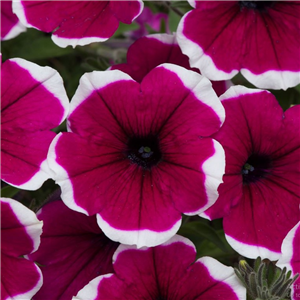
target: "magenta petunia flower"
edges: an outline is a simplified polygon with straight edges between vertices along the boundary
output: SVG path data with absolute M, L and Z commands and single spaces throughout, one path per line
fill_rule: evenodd
M 234 273 L 233 268 L 225 266 L 214 259 L 209 257 L 203 257 L 195 261 L 196 255 L 196 251 L 194 245 L 187 239 L 177 235 L 165 243 L 157 247 L 137 249 L 133 246 L 120 245 L 113 257 L 113 261 L 114 273 L 97 277 L 81 290 L 73 300 L 96 300 L 139 299 L 174 299 L 217 300 L 221 299 L 226 300 L 239 300 L 246 299 L 246 290 L 239 282 Z
M 1 75 L 1 179 L 14 186 L 24 189 L 34 190 L 39 188 L 45 180 L 51 177 L 50 171 L 46 161 L 46 158 L 49 146 L 56 134 L 51 129 L 56 127 L 65 119 L 68 112 L 69 102 L 60 75 L 53 69 L 49 67 L 41 67 L 33 63 L 17 58 L 6 61 L 2 66 Z
M 96 217 L 89 217 L 69 209 L 61 200 L 52 200 L 43 206 L 41 210 L 37 213 L 39 220 L 43 220 L 43 232 L 41 236 L 41 243 L 39 249 L 34 253 L 29 255 L 29 259 L 38 263 L 42 272 L 44 281 L 43 286 L 35 296 L 35 300 L 60 300 L 70 299 L 91 280 L 100 275 L 113 271 L 111 259 L 119 244 L 109 240 L 102 232 L 97 224 Z M 54 199 L 60 199 L 57 194 Z
M 257 87 L 275 89 L 285 89 L 298 85 L 300 81 L 300 3 L 296 1 L 202 1 L 188 0 L 194 9 L 186 14 L 180 21 L 177 32 L 179 44 L 184 54 L 189 56 L 191 66 L 199 68 L 202 74 L 212 80 L 221 80 L 230 79 L 240 71 L 246 79 Z
M 13 38 L 20 34 L 22 32 L 26 31 L 26 27 L 20 22 L 17 16 L 13 13 L 12 8 L 12 1 L 6 1 L 0 1 L 1 13 L 1 40 L 8 40 Z
M 273 95 L 266 91 L 248 89 L 241 86 L 232 87 L 221 97 L 226 113 L 226 120 L 220 131 L 212 137 L 221 143 L 225 150 L 226 164 L 224 179 L 224 183 L 220 185 L 218 201 L 202 215 L 213 219 L 223 217 L 224 230 L 228 241 L 235 250 L 246 257 L 255 258 L 259 256 L 273 260 L 278 259 L 280 255 L 281 243 L 288 232 L 300 219 L 299 205 L 300 201 L 300 113 L 300 106 L 296 105 L 284 112 Z
M 225 165 L 223 148 L 209 136 L 218 131 L 224 119 L 224 109 L 207 79 L 198 74 L 175 65 L 165 64 L 154 69 L 145 76 L 140 85 L 128 75 L 118 70 L 88 73 L 81 78 L 79 86 L 71 102 L 71 110 L 68 119 L 68 133 L 60 133 L 51 144 L 48 157 L 50 166 L 54 172 L 53 177 L 62 189 L 62 200 L 72 209 L 90 215 L 97 214 L 98 224 L 106 235 L 113 240 L 126 244 L 136 244 L 140 247 L 157 245 L 165 241 L 175 234 L 180 226 L 182 213 L 193 215 L 200 213 L 213 204 L 218 197 L 217 188 L 222 181 Z
M 172 63 L 197 72 L 199 73 L 199 70 L 190 68 L 188 57 L 183 54 L 182 53 L 176 39 L 176 35 L 164 34 L 151 34 L 153 35 L 146 36 L 139 39 L 129 47 L 127 55 L 127 63 L 115 65 L 110 68 L 113 70 L 118 69 L 130 75 L 135 81 L 141 82 L 145 75 L 157 66 L 163 63 Z M 229 81 L 212 81 L 213 88 L 218 96 L 224 93 L 230 85 Z
M 1 206 L 1 300 L 18 299 L 30 299 L 40 288 L 43 281 L 41 272 L 35 264 L 22 256 L 26 255 L 36 250 L 40 243 L 40 236 L 42 232 L 42 223 L 38 220 L 33 212 L 20 203 L 12 199 L 6 198 L 0 198 Z
M 155 13 L 153 13 L 149 7 L 145 7 L 140 15 L 135 19 L 135 23 L 139 24 L 139 28 L 135 30 L 127 32 L 125 32 L 125 35 L 135 40 L 139 38 L 149 34 L 149 32 L 146 25 L 150 26 L 150 28 L 157 32 L 161 30 L 162 21 L 164 21 L 164 25 L 165 29 L 166 32 L 170 33 L 169 28 L 168 19 L 168 15 L 164 13 L 159 12 Z
M 119 26 L 119 22 L 129 24 L 143 11 L 143 4 L 142 0 L 119 1 L 36 1 L 27 1 L 19 0 L 13 2 L 13 10 L 18 16 L 22 23 L 28 27 L 32 27 L 45 32 L 52 32 L 52 39 L 58 46 L 62 47 L 84 45 L 94 42 L 101 42 L 105 41 L 112 36 Z
M 281 268 L 285 267 L 289 270 L 291 270 L 293 275 L 300 274 L 300 222 L 298 222 L 289 232 L 283 241 L 281 251 L 282 249 L 282 254 L 276 265 Z M 300 277 L 294 283 L 292 287 L 291 300 L 300 300 Z

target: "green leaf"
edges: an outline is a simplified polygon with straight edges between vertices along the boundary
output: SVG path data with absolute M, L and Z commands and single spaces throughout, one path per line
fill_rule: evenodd
M 295 89 L 297 91 L 300 93 L 300 84 L 296 86 Z
M 56 57 L 63 56 L 71 53 L 74 50 L 70 47 L 64 48 L 57 46 L 51 39 L 51 34 L 46 34 L 35 29 L 28 29 L 26 32 L 14 39 L 2 42 L 2 48 L 3 60 L 11 58 L 18 57 L 33 61 L 38 60 Z
M 132 31 L 139 29 L 139 25 L 138 24 L 134 22 L 130 24 L 125 24 L 121 22 L 120 21 L 118 29 L 116 31 L 112 37 L 113 38 L 114 38 L 124 35 L 125 32 Z
M 174 32 L 176 32 L 180 19 L 181 21 L 181 16 L 180 16 L 174 12 L 175 11 L 170 10 L 169 15 L 169 28 L 171 33 Z
M 300 104 L 300 98 L 299 91 L 295 88 L 290 88 L 285 91 L 281 90 L 270 90 L 271 93 L 274 94 L 279 103 L 284 110 L 288 109 L 291 106 L 296 104 Z
M 255 272 L 257 272 L 259 267 L 261 264 L 261 257 L 257 257 L 254 262 L 254 268 Z
M 191 232 L 213 243 L 223 251 L 225 252 L 225 253 L 229 251 L 227 246 L 222 240 L 218 234 L 212 227 L 205 224 L 199 221 L 195 221 L 197 222 L 190 222 L 182 225 L 182 226 L 179 231 L 179 235 L 181 231 L 190 232 Z
M 19 189 L 15 187 L 9 185 L 4 187 L 1 190 L 1 197 L 7 198 L 11 198 L 19 192 Z

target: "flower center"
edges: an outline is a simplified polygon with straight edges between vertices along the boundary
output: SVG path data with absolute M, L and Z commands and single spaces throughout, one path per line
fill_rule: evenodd
M 269 156 L 264 155 L 252 154 L 248 159 L 242 169 L 243 181 L 244 184 L 248 184 L 251 183 L 256 182 L 267 176 L 270 172 L 272 166 L 272 162 Z
M 266 11 L 269 7 L 273 6 L 273 5 L 275 1 L 239 1 L 240 8 L 243 9 L 245 7 L 249 9 L 252 9 L 257 10 L 261 12 Z
M 152 135 L 145 137 L 133 137 L 129 139 L 127 146 L 126 157 L 130 159 L 131 161 L 144 169 L 149 170 L 160 162 L 162 158 L 162 154 L 159 145 L 159 141 L 157 137 Z

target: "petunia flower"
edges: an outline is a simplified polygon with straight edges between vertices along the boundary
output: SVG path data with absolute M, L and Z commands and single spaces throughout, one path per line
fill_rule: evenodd
M 149 32 L 146 25 L 147 25 L 152 29 L 157 32 L 161 30 L 162 21 L 164 21 L 165 26 L 165 30 L 169 33 L 168 19 L 168 15 L 164 13 L 161 12 L 153 13 L 149 7 L 145 7 L 140 15 L 135 19 L 135 23 L 139 24 L 139 28 L 133 31 L 125 32 L 125 35 L 135 40 L 139 38 L 149 34 Z
M 0 198 L 1 206 L 1 300 L 5 300 L 14 299 L 18 300 L 29 299 L 40 289 L 43 281 L 41 272 L 35 264 L 22 256 L 26 255 L 36 250 L 40 243 L 40 236 L 42 232 L 42 223 L 38 220 L 33 212 L 20 203 L 10 198 Z
M 127 55 L 127 63 L 114 65 L 110 68 L 114 70 L 118 69 L 130 75 L 135 81 L 141 82 L 145 75 L 157 66 L 163 63 L 170 63 L 175 64 L 199 73 L 199 70 L 190 67 L 188 57 L 182 53 L 176 39 L 176 35 L 164 34 L 152 34 L 139 39 L 129 47 Z M 215 92 L 219 95 L 223 94 L 229 86 L 229 81 L 216 81 L 212 82 Z
M 184 54 L 189 56 L 191 66 L 199 68 L 202 74 L 212 80 L 221 80 L 230 79 L 240 71 L 248 81 L 260 88 L 279 89 L 285 89 L 295 86 L 300 83 L 300 3 L 296 1 L 202 1 L 188 0 L 194 9 L 186 14 L 181 20 L 177 30 L 178 42 Z
M 8 60 L 2 65 L 1 76 L 1 179 L 12 185 L 23 189 L 34 190 L 39 188 L 51 175 L 46 159 L 49 146 L 56 134 L 51 129 L 56 127 L 65 119 L 68 112 L 69 102 L 64 88 L 62 79 L 58 73 L 53 69 L 49 67 L 41 67 L 35 64 L 19 58 Z
M 292 271 L 292 275 L 300 274 L 300 220 L 289 232 L 283 241 L 281 250 L 282 254 L 279 259 L 276 265 L 282 268 L 286 267 L 287 269 Z M 291 289 L 292 293 L 291 294 L 291 300 L 300 300 L 300 277 L 299 277 L 294 283 Z
M 109 240 L 102 232 L 97 224 L 95 216 L 89 217 L 83 214 L 70 210 L 59 198 L 57 194 L 53 199 L 42 207 L 37 214 L 39 219 L 43 221 L 43 232 L 41 236 L 41 244 L 38 250 L 34 253 L 29 255 L 29 259 L 38 263 L 42 272 L 44 281 L 43 286 L 35 296 L 34 299 L 49 300 L 63 300 L 70 299 L 91 280 L 100 275 L 113 271 L 111 260 L 113 254 L 118 246 L 118 244 Z
M 225 174 L 223 178 L 224 182 L 219 188 L 219 197 L 216 203 L 202 215 L 210 219 L 223 218 L 223 226 L 228 241 L 234 249 L 245 257 L 254 258 L 259 256 L 273 260 L 279 259 L 281 251 L 281 243 L 288 232 L 300 219 L 300 213 L 299 209 L 300 197 L 300 109 L 299 105 L 290 108 L 284 113 L 273 95 L 266 91 L 250 89 L 240 86 L 232 87 L 221 97 L 226 113 L 226 120 L 220 131 L 212 136 L 221 143 L 225 151 L 226 163 Z
M 7 40 L 11 39 L 15 37 L 26 30 L 26 28 L 19 20 L 17 16 L 13 13 L 12 8 L 12 2 L 11 0 L 7 0 L 5 1 L 0 1 L 1 13 L 1 40 Z
M 246 290 L 238 281 L 237 277 L 235 276 L 233 268 L 225 266 L 214 259 L 209 257 L 203 257 L 195 261 L 196 255 L 196 251 L 194 246 L 188 239 L 175 235 L 173 238 L 161 245 L 155 247 L 138 249 L 134 246 L 120 245 L 113 257 L 113 261 L 114 273 L 103 275 L 98 277 L 92 281 L 78 293 L 74 300 L 104 300 L 108 299 L 112 300 L 129 299 L 173 299 L 217 300 L 221 299 L 226 300 L 239 300 L 246 299 Z
M 146 75 L 140 85 L 128 75 L 118 70 L 87 73 L 81 78 L 79 86 L 71 102 L 71 108 L 68 120 L 68 132 L 59 134 L 53 141 L 48 154 L 49 164 L 53 172 L 53 178 L 62 188 L 62 199 L 69 208 L 90 215 L 97 214 L 98 225 L 110 239 L 126 244 L 136 244 L 140 246 L 153 246 L 164 242 L 176 233 L 181 223 L 181 214 L 195 215 L 205 210 L 215 202 L 218 196 L 217 189 L 222 180 L 225 162 L 223 148 L 209 136 L 218 131 L 224 119 L 224 109 L 207 79 L 196 73 L 175 65 L 165 64 L 154 69 Z
M 52 40 L 59 46 L 64 48 L 70 45 L 74 47 L 78 45 L 86 45 L 95 42 L 101 42 L 105 41 L 112 36 L 119 26 L 119 22 L 130 24 L 142 12 L 144 4 L 141 0 L 119 1 L 54 1 L 29 1 L 19 0 L 13 2 L 13 10 L 18 16 L 21 22 L 28 27 L 32 27 L 45 32 L 52 32 Z

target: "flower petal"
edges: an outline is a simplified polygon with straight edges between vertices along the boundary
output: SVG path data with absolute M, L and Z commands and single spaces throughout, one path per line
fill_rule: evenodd
M 31 299 L 37 292 L 41 287 L 43 283 L 42 273 L 38 267 L 34 263 L 29 261 L 26 259 L 9 256 L 1 252 L 1 299 L 6 300 L 12 299 L 17 300 Z
M 17 16 L 13 13 L 12 8 L 12 2 L 11 0 L 9 1 L 2 1 L 0 2 L 1 8 L 1 40 L 7 40 L 11 39 L 15 37 L 26 30 L 26 28 L 19 20 Z
M 62 201 L 58 200 L 52 200 L 43 206 L 38 213 L 38 217 L 44 224 L 40 248 L 34 253 L 29 255 L 29 259 L 40 264 L 44 279 L 44 283 L 39 292 L 35 295 L 35 299 L 47 300 L 56 299 L 70 299 L 74 295 L 91 280 L 100 274 L 104 274 L 112 271 L 112 266 L 111 262 L 112 256 L 118 244 L 111 241 L 103 234 L 96 222 L 96 217 L 88 217 L 83 214 L 73 211 L 66 207 Z M 53 198 L 56 199 L 60 197 L 58 196 Z
M 139 39 L 129 47 L 127 57 L 127 63 L 120 64 L 112 66 L 110 70 L 120 70 L 130 75 L 135 80 L 139 82 L 154 68 L 163 63 L 170 63 L 175 64 L 199 73 L 197 69 L 190 67 L 188 57 L 183 54 L 177 42 L 175 35 L 165 34 L 153 34 L 151 35 L 145 36 Z M 215 92 L 219 95 L 223 94 L 226 90 L 230 82 L 221 81 L 216 82 L 212 82 Z
M 21 129 L 31 131 L 51 129 L 59 125 L 66 117 L 68 113 L 69 103 L 63 84 L 62 79 L 56 70 L 49 67 L 42 67 L 20 58 L 6 60 L 2 67 L 1 73 L 2 77 L 1 94 L 2 95 L 1 104 L 2 119 L 1 122 L 3 127 L 5 122 L 5 129 Z
M 276 265 L 281 268 L 287 267 L 288 270 L 292 270 L 293 276 L 300 273 L 300 259 L 299 255 L 300 251 L 300 222 L 298 222 L 289 232 L 283 241 L 281 250 L 282 254 L 279 259 Z M 295 282 L 292 287 L 291 300 L 299 300 L 299 285 L 300 279 L 299 281 L 299 277 Z
M 118 2 L 114 1 L 110 1 L 110 8 L 118 20 L 122 22 L 127 24 L 131 24 L 133 21 L 135 19 L 140 15 L 144 7 L 144 4 L 142 0 L 133 0 L 129 1 L 122 1 Z
M 42 223 L 38 220 L 33 212 L 19 202 L 9 198 L 1 198 L 1 274 L 1 299 L 30 299 L 40 288 L 42 284 L 42 276 L 40 270 L 35 264 L 20 256 L 28 254 L 36 250 L 40 243 L 40 236 L 42 232 Z
M 20 188 L 34 190 L 40 187 L 45 180 L 49 178 L 51 174 L 46 161 L 47 152 L 50 144 L 56 133 L 49 131 L 53 128 L 59 125 L 65 118 L 68 112 L 69 102 L 60 76 L 54 69 L 47 67 L 42 67 L 22 59 L 12 59 L 5 62 L 1 71 L 2 83 L 1 96 L 1 131 L 2 139 L 1 143 L 2 153 L 2 179 L 10 184 Z
M 20 203 L 12 199 L 8 198 L 1 198 L 1 209 L 2 213 L 1 218 L 1 231 L 2 251 L 11 256 L 19 256 L 27 254 L 36 251 L 40 243 L 40 236 L 42 232 L 42 222 L 39 222 L 33 212 Z

